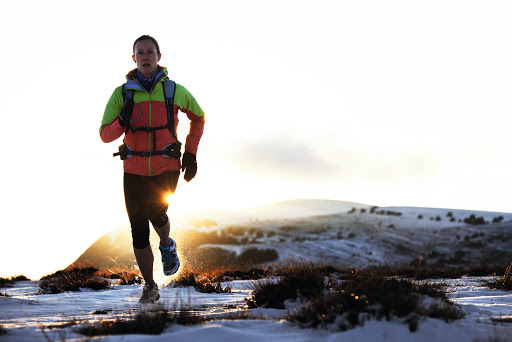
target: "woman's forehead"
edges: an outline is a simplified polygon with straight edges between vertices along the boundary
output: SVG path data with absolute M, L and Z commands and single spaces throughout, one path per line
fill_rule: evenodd
M 150 40 L 142 40 L 138 42 L 137 43 L 135 48 L 136 50 L 151 49 L 156 49 L 156 47 L 154 43 Z

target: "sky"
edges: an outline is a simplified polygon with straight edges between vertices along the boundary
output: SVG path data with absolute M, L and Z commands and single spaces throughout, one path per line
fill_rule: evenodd
M 159 64 L 168 68 L 171 78 L 189 89 L 206 113 L 205 131 L 198 149 L 198 176 L 188 184 L 182 179 L 170 204 L 170 215 L 186 212 L 198 215 L 204 209 L 237 209 L 283 200 L 298 198 L 334 199 L 383 206 L 413 206 L 512 212 L 510 173 L 512 169 L 509 138 L 512 104 L 511 1 L 412 1 L 408 0 L 316 1 L 91 1 L 87 2 L 24 0 L 2 4 L 0 59 L 4 81 L 0 86 L 3 129 L 0 140 L 4 149 L 1 173 L 1 204 L 0 277 L 21 273 L 36 277 L 66 266 L 102 235 L 128 221 L 124 205 L 121 161 L 112 157 L 122 139 L 106 145 L 99 139 L 99 127 L 105 106 L 113 90 L 124 82 L 124 75 L 135 66 L 131 58 L 133 41 L 145 33 L 157 38 L 163 56 Z M 186 115 L 182 115 L 178 135 L 184 141 L 188 128 Z

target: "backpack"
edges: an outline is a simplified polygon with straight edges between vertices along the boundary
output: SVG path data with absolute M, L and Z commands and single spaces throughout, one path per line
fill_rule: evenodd
M 173 159 L 179 159 L 181 156 L 181 144 L 177 138 L 175 129 L 173 108 L 176 86 L 175 82 L 166 77 L 163 81 L 163 90 L 166 103 L 168 125 L 156 127 L 133 127 L 129 125 L 127 127 L 126 134 L 129 131 L 134 132 L 141 131 L 150 132 L 154 132 L 153 137 L 153 151 L 134 151 L 124 143 L 119 146 L 119 152 L 114 153 L 114 157 L 119 155 L 122 161 L 123 160 L 132 156 L 150 157 L 156 155 L 162 155 L 165 157 Z M 165 146 L 162 150 L 156 151 L 156 130 L 168 129 L 175 140 L 175 143 Z M 122 93 L 124 100 L 124 104 L 133 99 L 134 93 L 134 89 L 127 89 L 125 82 L 122 87 Z

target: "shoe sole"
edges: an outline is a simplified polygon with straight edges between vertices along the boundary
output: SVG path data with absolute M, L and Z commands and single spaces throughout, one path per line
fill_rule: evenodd
M 153 304 L 160 299 L 160 295 L 159 294 L 153 299 L 141 300 L 140 299 L 138 303 L 141 304 Z

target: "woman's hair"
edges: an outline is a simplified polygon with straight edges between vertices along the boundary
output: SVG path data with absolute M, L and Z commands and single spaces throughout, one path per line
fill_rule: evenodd
M 133 54 L 135 54 L 135 47 L 138 42 L 144 40 L 151 40 L 155 45 L 157 52 L 158 55 L 160 55 L 160 50 L 159 45 L 155 38 L 152 37 L 148 35 L 143 35 L 136 39 L 133 45 Z

